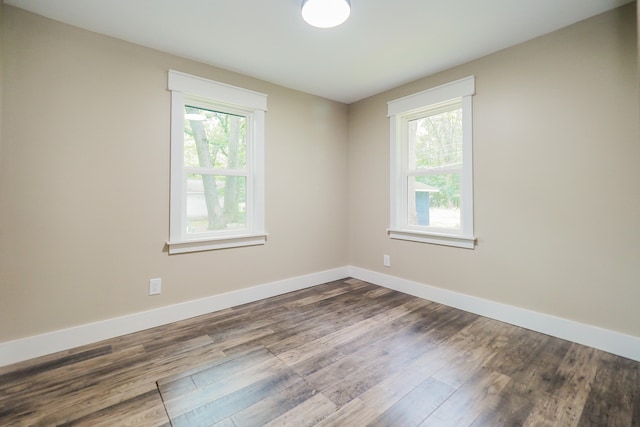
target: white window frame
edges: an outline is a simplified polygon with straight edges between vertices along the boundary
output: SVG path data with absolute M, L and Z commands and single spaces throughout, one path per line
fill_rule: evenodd
M 389 236 L 396 239 L 473 249 L 475 245 L 473 218 L 472 100 L 475 90 L 475 79 L 473 75 L 459 80 L 388 102 L 388 115 L 390 119 L 390 151 L 391 165 L 390 202 L 391 206 Z M 458 101 L 462 109 L 463 164 L 461 171 L 461 192 L 460 196 L 461 226 L 459 230 L 410 225 L 408 221 L 407 209 L 408 205 L 408 191 L 407 178 L 412 174 L 408 167 L 408 137 L 407 132 L 408 122 L 417 118 L 426 116 L 444 105 Z
M 220 249 L 264 244 L 266 240 L 264 213 L 264 153 L 265 115 L 268 95 L 171 70 L 168 74 L 168 88 L 171 92 L 171 158 L 170 233 L 168 245 L 170 254 Z M 187 195 L 186 180 L 187 169 L 184 165 L 184 114 L 186 102 L 209 108 L 214 107 L 217 111 L 245 116 L 247 120 L 247 170 L 241 174 L 247 177 L 247 229 L 235 231 L 231 230 L 214 231 L 196 236 L 191 236 L 186 233 L 186 199 Z

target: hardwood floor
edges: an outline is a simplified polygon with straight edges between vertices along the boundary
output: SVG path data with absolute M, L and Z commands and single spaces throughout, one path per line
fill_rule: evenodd
M 419 426 L 640 426 L 640 363 L 352 279 L 346 279 L 284 295 L 25 362 L 0 369 L 0 425 L 177 426 Z

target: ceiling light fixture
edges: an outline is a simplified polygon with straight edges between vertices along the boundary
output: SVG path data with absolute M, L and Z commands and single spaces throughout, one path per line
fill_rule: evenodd
M 311 25 L 320 28 L 329 28 L 337 26 L 345 22 L 349 16 L 351 9 L 350 0 L 302 0 L 302 15 L 304 20 Z

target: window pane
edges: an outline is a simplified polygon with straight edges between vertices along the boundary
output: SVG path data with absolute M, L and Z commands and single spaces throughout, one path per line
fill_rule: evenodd
M 460 201 L 460 173 L 446 174 L 423 176 L 408 176 L 408 224 L 415 226 L 425 226 L 450 229 L 460 229 L 461 224 Z
M 409 121 L 408 126 L 408 144 L 409 161 L 408 166 L 410 170 L 448 166 L 460 166 L 462 162 L 462 109 L 456 109 Z
M 184 132 L 184 165 L 188 167 L 200 167 L 226 169 L 242 169 L 246 167 L 246 117 L 239 116 L 208 110 L 187 105 L 185 109 Z
M 187 178 L 187 192 L 186 201 L 187 233 L 191 234 L 206 233 L 212 231 L 246 229 L 246 176 L 217 176 L 211 175 L 189 174 Z

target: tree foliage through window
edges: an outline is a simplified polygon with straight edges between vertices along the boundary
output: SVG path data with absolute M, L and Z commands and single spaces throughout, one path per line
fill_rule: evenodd
M 455 171 L 461 167 L 463 159 L 462 145 L 462 110 L 458 108 L 416 119 L 409 122 L 410 141 L 414 139 L 415 151 L 410 148 L 409 153 L 415 153 L 409 167 L 418 170 L 424 170 L 430 173 L 416 176 L 416 181 L 438 190 L 430 193 L 430 202 L 432 207 L 453 208 L 460 208 L 460 174 Z
M 195 232 L 207 230 L 222 230 L 246 227 L 246 172 L 247 166 L 246 117 L 214 111 L 187 105 L 185 109 L 184 144 L 184 165 L 190 172 L 187 181 L 187 202 L 188 232 Z

